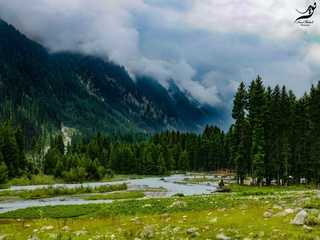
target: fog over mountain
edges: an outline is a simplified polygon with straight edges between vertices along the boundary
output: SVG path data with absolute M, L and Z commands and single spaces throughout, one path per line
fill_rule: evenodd
M 228 0 L 224 1 L 204 0 L 107 0 L 28 0 L 28 4 L 21 0 L 0 1 L 0 17 L 16 27 L 30 38 L 39 42 L 53 52 L 70 51 L 93 55 L 109 59 L 125 67 L 132 77 L 147 75 L 152 77 L 168 88 L 172 79 L 181 90 L 188 92 L 195 99 L 201 103 L 230 109 L 233 95 L 240 81 L 250 82 L 259 73 L 267 85 L 285 84 L 300 96 L 315 82 L 319 80 L 320 48 L 319 38 L 320 30 L 320 13 L 318 8 L 313 18 L 314 24 L 309 27 L 301 27 L 293 22 L 298 15 L 296 9 L 303 10 L 314 1 L 282 0 Z

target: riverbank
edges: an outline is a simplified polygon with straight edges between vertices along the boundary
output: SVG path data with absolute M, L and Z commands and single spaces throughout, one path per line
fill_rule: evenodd
M 0 215 L 0 236 L 6 236 L 6 239 L 27 239 L 33 237 L 33 239 L 70 239 L 75 240 L 90 239 L 213 239 L 317 239 L 320 233 L 320 215 L 320 196 L 318 190 L 304 189 L 299 187 L 281 188 L 268 187 L 262 188 L 239 187 L 236 192 L 210 195 L 137 200 L 115 201 L 109 204 L 96 204 L 76 206 L 61 206 L 24 209 Z M 299 214 L 303 216 L 298 219 L 302 225 L 292 224 Z
M 48 175 L 39 174 L 39 175 L 24 176 L 17 178 L 12 179 L 6 183 L 1 185 L 0 184 L 0 189 L 8 189 L 12 187 L 19 186 L 36 186 L 64 184 L 68 184 L 69 183 L 60 178 L 55 178 L 54 176 Z M 106 182 L 123 181 L 135 179 L 140 179 L 150 177 L 154 177 L 156 176 L 140 175 L 133 174 L 129 175 L 116 174 L 112 176 L 107 176 L 103 178 L 100 182 Z

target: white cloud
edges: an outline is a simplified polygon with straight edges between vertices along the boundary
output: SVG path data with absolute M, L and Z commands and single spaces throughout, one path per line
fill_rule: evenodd
M 307 50 L 306 59 L 310 64 L 315 65 L 320 65 L 320 44 L 315 43 L 310 45 Z
M 266 1 L 260 0 L 228 0 L 224 1 L 210 0 L 204 0 L 200 1 L 196 0 L 191 0 L 193 6 L 184 17 L 185 21 L 196 28 L 202 28 L 214 32 L 239 32 L 245 34 L 257 34 L 266 38 L 295 38 L 300 36 L 303 32 L 293 23 L 297 16 L 296 8 L 305 8 L 308 6 L 305 2 L 298 0 L 270 0 Z M 310 0 L 308 4 L 314 4 Z
M 296 8 L 302 10 L 314 1 L 286 0 L 182 0 L 44 0 L 12 0 L 0 2 L 0 17 L 12 24 L 32 38 L 42 43 L 52 51 L 60 51 L 69 50 L 106 57 L 126 67 L 131 74 L 146 74 L 157 78 L 162 85 L 167 86 L 168 80 L 173 79 L 181 89 L 185 90 L 200 102 L 214 105 L 229 104 L 238 82 L 242 80 L 251 81 L 257 74 L 261 74 L 267 84 L 284 84 L 300 93 L 309 88 L 319 74 L 318 66 L 320 62 L 320 46 L 307 39 L 312 35 L 320 34 L 320 16 L 318 8 L 313 18 L 315 23 L 309 28 L 302 28 L 293 22 L 297 16 Z

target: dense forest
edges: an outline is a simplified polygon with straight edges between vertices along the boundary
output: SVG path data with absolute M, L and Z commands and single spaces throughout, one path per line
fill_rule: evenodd
M 255 184 L 271 184 L 273 180 L 278 184 L 286 184 L 290 181 L 298 183 L 302 177 L 309 182 L 320 183 L 320 174 L 318 170 L 320 166 L 320 85 L 312 86 L 310 92 L 299 99 L 284 87 L 277 86 L 273 88 L 263 86 L 262 78 L 258 77 L 247 87 L 241 83 L 235 96 L 232 114 L 235 121 L 226 134 L 217 127 L 207 126 L 202 134 L 189 133 L 170 131 L 156 134 L 151 137 L 128 141 L 108 137 L 99 133 L 92 138 L 78 137 L 73 139 L 72 144 L 65 146 L 63 136 L 59 134 L 52 137 L 45 151 L 39 152 L 37 143 L 27 151 L 27 140 L 20 128 L 8 122 L 4 123 L 0 129 L 0 182 L 19 176 L 43 173 L 57 177 L 69 182 L 92 180 L 98 180 L 113 173 L 130 174 L 164 175 L 174 171 L 212 171 L 224 169 L 234 170 L 240 183 L 248 176 L 252 177 Z

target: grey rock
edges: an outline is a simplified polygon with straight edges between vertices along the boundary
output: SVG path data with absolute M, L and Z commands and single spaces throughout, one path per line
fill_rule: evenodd
M 188 229 L 187 230 L 187 234 L 191 236 L 192 237 L 196 237 L 200 235 L 198 231 L 198 228 L 193 227 Z
M 219 240 L 231 240 L 231 238 L 227 236 L 223 233 L 220 233 L 216 235 L 216 239 Z
M 291 222 L 291 224 L 298 225 L 304 225 L 306 219 L 308 215 L 308 214 L 305 210 L 301 210 L 295 217 Z

